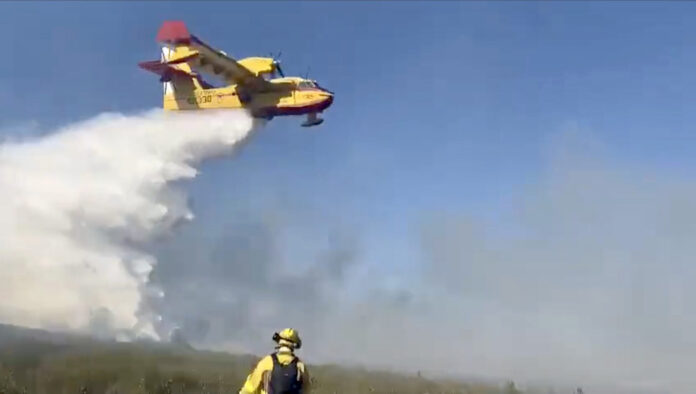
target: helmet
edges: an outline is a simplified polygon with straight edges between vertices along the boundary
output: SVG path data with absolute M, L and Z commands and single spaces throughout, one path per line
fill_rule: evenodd
M 291 328 L 287 328 L 273 334 L 272 339 L 280 345 L 287 345 L 297 349 L 301 348 L 302 342 L 298 333 L 295 329 Z

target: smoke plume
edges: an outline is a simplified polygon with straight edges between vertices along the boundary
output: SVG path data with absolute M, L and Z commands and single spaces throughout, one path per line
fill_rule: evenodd
M 195 165 L 205 158 L 229 153 L 250 135 L 254 128 L 253 119 L 243 112 L 197 113 L 167 113 L 158 110 L 135 116 L 105 114 L 55 131 L 44 137 L 0 145 L 0 273 L 4 293 L 0 300 L 0 321 L 17 325 L 54 329 L 65 329 L 113 335 L 159 337 L 153 328 L 158 316 L 142 306 L 144 299 L 163 296 L 162 291 L 148 284 L 148 278 L 157 260 L 143 250 L 143 244 L 165 235 L 179 223 L 193 218 L 184 192 L 177 183 L 197 176 Z
M 375 223 L 371 218 L 351 218 L 350 226 L 338 218 L 285 202 L 268 204 L 261 195 L 239 196 L 225 204 L 229 211 L 184 227 L 164 243 L 150 243 L 192 216 L 178 181 L 195 177 L 194 165 L 202 159 L 231 151 L 249 136 L 254 124 L 242 113 L 166 116 L 158 112 L 135 117 L 105 115 L 58 131 L 38 140 L 3 145 L 0 149 L 0 270 L 5 292 L 0 299 L 0 320 L 21 325 L 88 330 L 93 333 L 147 334 L 217 349 L 263 352 L 270 349 L 272 331 L 285 326 L 297 327 L 305 338 L 302 356 L 313 362 L 342 362 L 444 375 L 508 378 L 531 383 L 577 384 L 594 393 L 689 393 L 696 382 L 688 372 L 694 358 L 696 320 L 688 308 L 696 295 L 693 289 L 696 222 L 696 182 L 688 177 L 672 177 L 651 168 L 612 162 L 589 144 L 564 137 L 551 148 L 554 153 L 539 181 L 507 197 L 507 208 L 493 221 L 469 211 L 421 212 L 425 220 L 413 220 L 406 254 L 420 257 L 412 267 L 389 259 L 372 262 L 359 230 Z M 371 274 L 371 264 L 401 276 L 401 285 L 393 288 L 378 274 Z M 264 186 L 264 195 L 282 194 L 272 185 Z M 359 173 L 368 183 L 381 174 Z M 419 185 L 402 184 L 405 195 Z
M 370 261 L 370 246 L 380 234 L 360 232 L 376 221 L 371 218 L 354 218 L 355 227 L 335 225 L 336 219 L 284 203 L 250 203 L 240 196 L 236 211 L 214 217 L 218 227 L 198 221 L 179 232 L 176 240 L 158 254 L 163 262 L 155 268 L 156 280 L 167 293 L 158 307 L 165 319 L 180 325 L 185 336 L 197 344 L 217 349 L 270 351 L 272 331 L 287 325 L 297 327 L 305 338 L 301 356 L 312 362 L 335 362 L 393 369 L 402 372 L 422 371 L 425 376 L 443 375 L 513 379 L 520 384 L 558 387 L 556 392 L 571 392 L 572 387 L 582 386 L 588 393 L 688 394 L 696 383 L 687 370 L 692 364 L 696 322 L 688 307 L 696 295 L 693 289 L 696 222 L 696 183 L 692 178 L 672 176 L 644 165 L 612 161 L 591 137 L 565 135 L 552 144 L 546 168 L 538 180 L 508 196 L 497 218 L 487 220 L 468 210 L 423 211 L 413 219 L 403 255 L 419 256 L 413 265 L 389 258 Z M 395 286 L 378 272 L 393 272 L 401 281 Z M 418 186 L 401 183 L 405 195 Z M 363 172 L 361 176 L 374 183 L 376 175 Z M 400 235 L 386 234 L 381 239 L 390 240 Z M 297 248 L 307 251 L 298 259 Z M 263 190 L 273 194 L 273 184 Z

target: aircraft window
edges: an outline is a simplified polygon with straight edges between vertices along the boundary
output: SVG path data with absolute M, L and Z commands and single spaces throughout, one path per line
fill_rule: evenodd
M 315 88 L 315 84 L 309 81 L 301 81 L 298 85 L 299 88 Z

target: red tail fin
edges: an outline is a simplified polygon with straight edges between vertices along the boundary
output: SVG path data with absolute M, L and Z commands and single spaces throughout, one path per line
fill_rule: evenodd
M 187 44 L 190 40 L 191 36 L 184 22 L 182 21 L 165 21 L 162 25 L 156 37 L 157 42 L 172 44 Z

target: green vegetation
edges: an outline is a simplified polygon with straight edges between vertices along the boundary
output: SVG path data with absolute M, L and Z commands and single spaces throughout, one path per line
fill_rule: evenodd
M 257 360 L 255 356 L 198 351 L 183 347 L 174 347 L 148 343 L 108 343 L 74 337 L 52 335 L 40 332 L 0 326 L 0 394 L 118 394 L 236 394 L 247 374 Z M 520 393 L 512 383 L 496 386 L 432 380 L 417 376 L 408 376 L 332 366 L 310 365 L 316 394 L 359 394 L 364 393 L 443 394 L 447 393 L 478 394 L 497 394 Z

